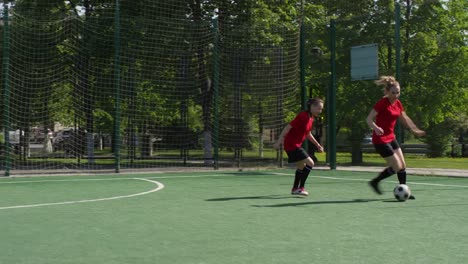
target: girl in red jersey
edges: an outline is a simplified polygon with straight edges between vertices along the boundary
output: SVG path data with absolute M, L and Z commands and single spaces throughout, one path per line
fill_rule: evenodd
M 377 152 L 386 160 L 388 167 L 384 170 L 376 177 L 369 182 L 370 185 L 377 194 L 382 194 L 378 184 L 382 180 L 392 175 L 396 172 L 399 180 L 400 184 L 406 184 L 406 165 L 403 153 L 395 137 L 394 130 L 398 118 L 413 134 L 420 136 L 424 136 L 425 132 L 416 127 L 413 121 L 407 116 L 401 103 L 398 99 L 400 95 L 400 86 L 393 76 L 381 76 L 379 80 L 374 82 L 379 86 L 384 86 L 384 96 L 376 103 L 366 119 L 367 123 L 373 131 L 372 142 Z M 412 194 L 409 199 L 416 199 Z
M 308 192 L 304 189 L 305 183 L 311 170 L 314 165 L 314 161 L 301 146 L 306 138 L 314 144 L 319 152 L 323 152 L 323 148 L 320 144 L 314 137 L 311 132 L 314 120 L 314 118 L 319 116 L 323 109 L 323 100 L 318 98 L 308 99 L 307 106 L 308 110 L 300 112 L 283 130 L 274 146 L 275 148 L 279 148 L 282 144 L 288 156 L 288 163 L 296 163 L 296 168 L 295 177 L 292 189 L 291 194 L 298 195 L 308 196 Z

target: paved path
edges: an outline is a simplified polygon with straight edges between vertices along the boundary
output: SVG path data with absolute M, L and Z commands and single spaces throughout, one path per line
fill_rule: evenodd
M 462 177 L 468 177 L 468 170 L 456 169 L 451 169 L 429 168 L 407 168 L 407 173 L 415 175 L 438 176 Z M 337 170 L 352 171 L 378 172 L 382 171 L 384 167 L 357 166 L 337 166 Z M 315 169 L 320 169 L 329 170 L 329 167 L 324 167 L 320 166 Z
M 47 170 L 14 170 L 10 173 L 16 177 L 24 176 L 29 177 L 35 175 L 41 176 L 54 175 L 83 175 L 106 174 L 114 174 L 115 170 L 87 170 L 69 169 L 63 168 L 65 169 Z M 407 168 L 408 174 L 418 175 L 433 176 L 462 177 L 468 178 L 468 170 L 456 169 L 426 168 Z M 121 174 L 155 173 L 174 172 L 206 171 L 214 171 L 213 168 L 192 168 L 194 167 L 178 168 L 176 169 L 172 168 L 132 169 L 122 169 Z M 380 173 L 385 167 L 359 166 L 337 166 L 337 170 L 350 171 L 358 171 L 373 172 Z M 321 165 L 314 167 L 314 170 L 331 170 L 328 166 Z M 239 168 L 220 168 L 220 171 L 239 171 Z M 259 170 L 256 166 L 255 168 L 246 168 L 240 169 L 245 171 L 252 170 Z M 4 175 L 4 171 L 0 171 L 0 179 Z M 264 169 L 277 169 L 277 167 L 270 167 Z M 287 164 L 292 168 L 294 166 Z

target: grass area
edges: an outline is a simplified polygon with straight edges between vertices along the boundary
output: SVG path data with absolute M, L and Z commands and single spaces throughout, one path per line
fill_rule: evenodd
M 131 263 L 146 264 L 244 264 L 248 263 L 275 264 L 298 262 L 329 264 L 398 264 L 402 261 L 413 264 L 442 263 L 468 263 L 468 256 L 465 252 L 468 245 L 468 205 L 466 199 L 468 178 L 429 177 L 419 176 L 410 178 L 408 183 L 417 199 L 405 202 L 396 202 L 391 193 L 397 178 L 390 178 L 380 185 L 385 192 L 381 197 L 371 191 L 366 183 L 375 173 L 339 171 L 313 171 L 306 186 L 310 194 L 307 198 L 289 195 L 294 170 L 283 170 L 232 172 L 227 171 L 153 174 L 141 175 L 11 178 L 0 179 L 0 217 L 2 238 L 0 242 L 0 263 L 45 264 L 127 264 Z
M 410 154 L 405 155 L 408 168 L 428 168 L 459 169 L 468 170 L 468 158 L 453 158 L 449 157 L 431 158 L 422 155 Z M 181 163 L 180 151 L 159 151 L 150 159 L 141 159 L 129 160 L 124 154 L 121 158 L 121 161 L 124 166 L 155 167 L 161 167 L 173 164 L 177 166 Z M 275 166 L 277 151 L 268 147 L 263 152 L 263 156 L 260 158 L 258 151 L 242 151 L 242 157 L 241 166 L 248 167 L 262 167 L 262 165 Z M 29 164 L 37 166 L 55 166 L 68 165 L 75 166 L 79 165 L 86 166 L 88 160 L 81 158 L 78 163 L 78 158 L 30 158 L 25 161 L 19 161 L 15 160 L 16 164 L 26 166 Z M 351 153 L 337 153 L 337 166 L 350 166 L 354 165 L 365 166 L 385 166 L 385 161 L 377 154 L 363 153 L 363 162 L 359 164 L 351 164 Z M 96 153 L 97 156 L 105 154 L 107 158 L 94 160 L 93 166 L 104 166 L 111 167 L 115 165 L 115 161 L 111 153 Z M 190 150 L 188 160 L 191 166 L 206 166 L 199 162 L 203 157 L 203 151 L 199 150 Z M 238 163 L 234 158 L 234 152 L 223 150 L 219 154 L 220 160 L 229 161 L 234 165 Z M 326 157 L 326 153 L 316 153 L 319 160 L 318 165 L 325 165 Z M 287 163 L 287 155 L 283 152 L 283 158 Z
M 408 167 L 427 168 L 461 169 L 468 170 L 468 158 L 454 158 L 450 157 L 430 158 L 423 155 L 409 154 L 405 154 L 405 159 Z M 385 166 L 385 161 L 377 154 L 363 153 L 363 162 L 358 164 L 352 164 L 351 153 L 345 153 L 339 152 L 336 159 L 339 166 L 350 166 L 354 165 L 365 166 Z M 276 156 L 276 151 L 267 148 L 263 153 L 265 158 L 269 158 L 274 159 Z M 316 153 L 316 155 L 319 160 L 319 164 L 325 164 L 326 158 L 326 153 Z M 254 152 L 244 152 L 242 156 L 249 157 L 258 157 L 258 153 Z M 284 152 L 283 158 L 288 158 Z
M 404 156 L 408 167 L 421 168 L 432 168 L 455 169 L 459 169 L 468 170 L 468 158 L 452 158 L 448 157 L 434 158 L 430 158 L 423 156 L 409 154 Z M 337 153 L 337 165 L 348 166 L 354 165 L 365 166 L 385 166 L 385 161 L 377 154 L 363 154 L 363 163 L 357 164 L 351 164 L 351 154 L 347 153 Z M 325 153 L 318 153 L 317 158 L 323 163 L 326 159 Z

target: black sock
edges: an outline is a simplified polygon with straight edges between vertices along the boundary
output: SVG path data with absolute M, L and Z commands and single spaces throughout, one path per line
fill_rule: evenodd
M 302 175 L 302 170 L 297 169 L 295 173 L 295 177 L 293 185 L 293 189 L 297 189 L 299 185 Z
M 308 165 L 306 165 L 302 171 L 303 171 L 300 183 L 300 188 L 303 188 L 305 185 L 305 183 L 312 168 Z
M 377 177 L 372 180 L 374 180 L 378 182 L 384 179 L 389 177 L 395 173 L 395 171 L 390 167 L 388 167 L 380 173 Z
M 401 170 L 397 172 L 398 179 L 400 184 L 406 184 L 406 170 L 404 169 Z

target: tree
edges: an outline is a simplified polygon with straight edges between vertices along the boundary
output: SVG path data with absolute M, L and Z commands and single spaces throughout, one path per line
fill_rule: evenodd
M 460 113 L 466 113 L 468 104 L 467 83 L 468 75 L 467 71 L 468 59 L 466 34 L 461 23 L 453 23 L 457 21 L 466 21 L 467 15 L 463 8 L 463 1 L 453 0 L 446 3 L 431 1 L 407 1 L 408 16 L 405 27 L 408 33 L 404 41 L 405 45 L 406 63 L 403 70 L 404 96 L 408 112 L 415 114 L 417 120 L 427 130 L 428 134 L 424 140 L 429 144 L 431 151 L 431 156 L 441 156 L 445 154 L 448 144 L 455 135 L 456 127 L 460 127 L 461 117 Z

